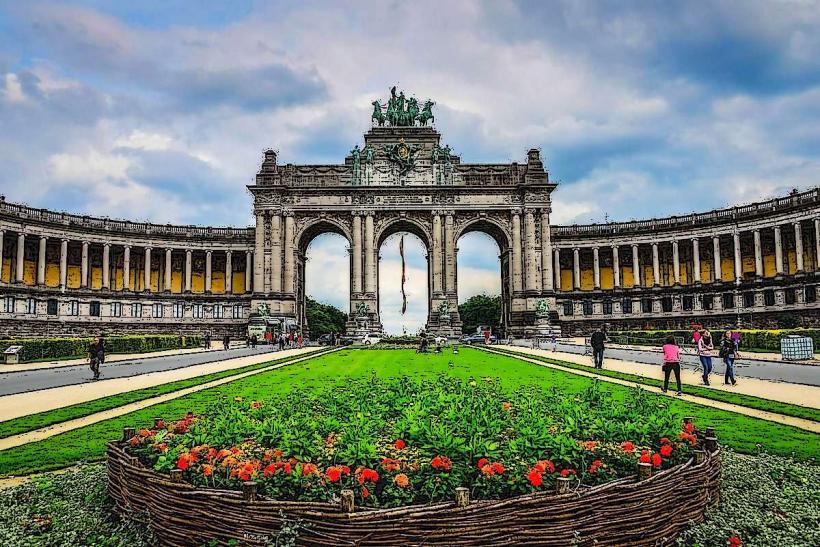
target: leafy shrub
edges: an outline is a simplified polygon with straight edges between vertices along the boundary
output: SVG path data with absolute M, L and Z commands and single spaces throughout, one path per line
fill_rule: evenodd
M 0 340 L 0 352 L 13 345 L 23 345 L 21 360 L 26 361 L 41 359 L 59 359 L 85 357 L 88 353 L 88 348 L 95 338 L 40 338 Z M 134 335 L 132 336 L 117 336 L 105 337 L 105 347 L 107 353 L 140 353 L 163 350 L 196 347 L 203 343 L 200 336 L 169 335 Z
M 681 432 L 679 418 L 670 409 L 667 400 L 635 387 L 625 402 L 615 400 L 595 383 L 581 395 L 568 396 L 557 389 L 546 390 L 540 386 L 523 386 L 508 392 L 493 378 L 464 381 L 442 374 L 433 381 L 407 378 L 347 380 L 344 386 L 333 384 L 321 391 L 294 390 L 268 401 L 244 401 L 240 398 L 216 400 L 201 418 L 190 415 L 176 422 L 158 423 L 155 428 L 139 430 L 125 448 L 160 473 L 181 468 L 186 479 L 195 485 L 239 489 L 243 480 L 257 480 L 261 493 L 276 499 L 308 501 L 335 500 L 343 488 L 354 489 L 359 505 L 394 506 L 451 500 L 455 487 L 470 486 L 473 499 L 498 499 L 552 487 L 560 475 L 590 486 L 635 473 L 639 458 L 664 469 L 685 460 L 696 441 L 692 427 Z
M 740 329 L 741 337 L 741 351 L 780 352 L 780 341 L 783 336 L 790 335 L 798 335 L 813 338 L 815 348 L 820 347 L 820 329 L 790 329 L 748 330 Z M 656 346 L 662 346 L 665 342 L 666 336 L 673 335 L 680 344 L 692 344 L 692 330 L 643 330 L 641 331 L 617 331 L 608 333 L 608 338 L 612 343 L 625 344 L 629 343 Z M 717 341 L 721 339 L 725 331 L 721 329 L 710 329 L 713 339 Z
M 107 547 L 136 547 L 154 545 L 148 531 L 126 521 L 120 521 L 112 510 L 106 492 L 107 479 L 105 469 L 101 464 L 76 467 L 64 473 L 56 473 L 40 476 L 22 485 L 0 491 L 0 546 L 70 546 L 89 545 Z

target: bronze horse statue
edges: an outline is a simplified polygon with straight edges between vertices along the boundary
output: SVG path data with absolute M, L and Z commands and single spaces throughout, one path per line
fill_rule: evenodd
M 382 110 L 382 106 L 378 100 L 374 100 L 372 103 L 374 109 L 371 117 L 371 121 L 376 120 L 379 126 L 384 126 L 385 121 L 386 117 Z
M 435 103 L 430 100 L 426 100 L 422 111 L 418 114 L 417 118 L 421 126 L 426 126 L 428 121 L 432 122 L 436 121 L 432 112 L 432 107 Z

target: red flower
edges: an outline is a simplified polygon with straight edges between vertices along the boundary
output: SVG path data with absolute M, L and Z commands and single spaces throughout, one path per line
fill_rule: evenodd
M 571 468 L 566 468 L 568 469 L 563 469 L 560 473 L 561 477 L 569 477 L 567 476 L 572 475 L 577 474 L 575 470 Z
M 670 442 L 669 438 L 665 437 L 664 437 L 660 439 L 660 443 L 663 445 L 666 444 L 670 444 Z
M 481 469 L 482 474 L 489 477 L 495 475 L 494 467 L 490 464 L 485 464 Z
M 264 469 L 263 473 L 264 477 L 266 477 L 273 476 L 278 468 L 275 464 L 268 464 Z
M 660 449 L 660 453 L 663 457 L 667 457 L 667 458 L 671 455 L 673 451 L 673 447 L 672 446 L 668 444 L 664 444 Z
M 727 542 L 728 546 L 733 547 L 740 547 L 742 544 L 740 537 L 736 536 L 732 536 L 728 538 Z
M 383 458 L 381 464 L 383 468 L 388 472 L 397 470 L 402 466 L 399 460 L 387 458 Z
M 378 482 L 379 478 L 378 472 L 372 469 L 361 467 L 355 472 L 358 478 L 359 485 L 363 485 L 367 481 L 374 482 L 372 483 Z
M 292 472 L 292 467 L 290 463 L 285 463 L 283 467 L 285 474 L 290 475 Z
M 334 483 L 339 481 L 341 477 L 342 473 L 341 469 L 337 467 L 329 467 L 326 471 L 326 475 L 329 480 Z
M 436 456 L 431 460 L 431 464 L 433 468 L 448 471 L 451 469 L 452 463 L 448 457 L 444 456 Z
M 594 460 L 591 464 L 589 468 L 589 473 L 595 473 L 603 464 L 602 460 L 597 459 L 599 460 Z
M 177 463 L 177 467 L 183 471 L 189 468 L 191 462 L 189 454 L 185 453 L 179 456 Z
M 533 469 L 528 472 L 527 477 L 528 480 L 533 487 L 537 488 L 541 486 L 543 482 L 542 473 L 535 469 Z
M 649 452 L 647 450 L 643 450 L 641 453 L 640 458 L 640 462 L 643 463 L 650 463 L 651 459 Z
M 684 425 L 684 429 L 687 433 L 692 434 L 694 433 L 695 429 L 694 423 L 691 423 L 691 422 Z
M 542 473 L 546 472 L 553 473 L 555 472 L 555 467 L 554 463 L 550 460 L 541 460 L 536 463 L 535 467 L 538 471 Z
M 505 469 L 503 465 L 499 462 L 493 462 L 492 467 L 494 472 L 500 475 L 504 473 Z
M 622 448 L 625 453 L 630 454 L 634 451 L 634 445 L 635 444 L 630 441 L 624 441 L 626 442 L 622 443 Z
M 482 458 L 478 460 L 477 465 L 477 466 L 479 470 L 489 463 L 489 462 L 486 458 Z
M 654 467 L 660 467 L 662 463 L 662 460 L 660 455 L 656 453 L 652 455 L 651 462 Z
M 409 479 L 407 475 L 405 474 L 399 474 L 394 477 L 394 482 L 398 487 L 403 488 L 407 487 L 409 484 Z
M 367 498 L 369 495 L 369 491 L 366 487 L 362 487 L 362 496 L 363 498 Z
M 404 440 L 401 439 L 397 439 L 395 442 L 395 447 L 397 450 L 401 450 L 405 448 L 406 444 Z
M 208 464 L 204 464 L 202 467 L 202 474 L 207 477 L 212 475 L 213 473 L 213 468 L 212 466 Z
M 140 444 L 140 440 L 139 437 L 135 436 L 130 439 L 129 443 L 131 447 L 135 447 L 139 445 Z
M 315 464 L 309 463 L 304 463 L 302 467 L 302 470 L 303 476 L 307 476 L 311 474 L 318 474 L 318 468 Z

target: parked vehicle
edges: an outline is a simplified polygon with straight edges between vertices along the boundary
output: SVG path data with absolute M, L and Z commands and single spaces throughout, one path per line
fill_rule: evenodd
M 471 335 L 466 335 L 461 338 L 461 342 L 464 344 L 485 344 L 485 336 L 482 334 L 469 334 Z M 494 344 L 498 341 L 495 335 L 490 335 L 489 340 L 489 344 Z
M 372 336 L 372 335 L 368 333 L 369 334 L 365 334 L 362 340 L 362 344 L 365 345 L 372 345 L 378 343 L 381 339 L 380 337 L 376 336 Z

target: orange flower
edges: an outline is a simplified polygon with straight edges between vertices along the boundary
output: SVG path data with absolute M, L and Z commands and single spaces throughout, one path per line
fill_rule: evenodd
M 660 453 L 663 457 L 667 457 L 667 458 L 671 455 L 673 451 L 673 447 L 672 446 L 668 444 L 664 444 L 660 449 Z
M 153 434 L 150 430 L 146 429 L 141 429 L 139 432 L 139 436 L 141 437 L 145 437 L 152 436 Z
M 499 462 L 495 462 L 492 464 L 493 470 L 494 472 L 500 475 L 504 473 L 505 469 L 505 467 Z
M 213 466 L 208 464 L 203 464 L 202 467 L 202 475 L 207 477 L 212 475 L 213 473 Z
M 554 463 L 550 460 L 541 460 L 536 463 L 535 468 L 537 470 L 541 473 L 549 472 L 550 474 L 555 472 L 555 467 Z
M 135 436 L 131 438 L 129 442 L 130 446 L 135 447 L 139 445 L 140 443 L 140 438 L 136 436 Z
M 254 409 L 258 409 L 262 407 L 263 406 L 262 402 L 258 401 L 253 401 L 251 404 L 251 408 Z
M 581 446 L 586 450 L 590 451 L 594 451 L 597 447 L 598 446 L 598 442 L 590 440 L 591 441 L 585 441 L 581 442 Z
M 503 402 L 502 405 L 503 410 L 507 412 L 510 412 L 512 407 L 511 403 L 507 402 Z
M 694 433 L 695 429 L 694 423 L 691 422 L 684 425 L 684 429 L 687 433 L 692 434 Z
M 431 466 L 436 469 L 440 469 L 446 471 L 450 471 L 452 463 L 448 457 L 444 456 L 435 456 L 431 461 Z
M 589 473 L 596 473 L 599 468 L 602 467 L 603 463 L 602 461 L 598 459 L 599 460 L 594 460 L 591 464 L 589 468 Z
M 394 479 L 394 483 L 401 488 L 406 488 L 409 484 L 409 479 L 407 475 L 403 474 L 397 474 Z
M 634 450 L 634 445 L 635 444 L 630 441 L 626 441 L 621 445 L 624 452 L 628 454 L 631 454 Z
M 568 469 L 563 469 L 560 473 L 561 477 L 568 477 L 568 476 L 576 474 L 575 470 L 571 468 L 566 468 Z
M 489 463 L 484 465 L 481 469 L 481 471 L 484 476 L 490 477 L 496 474 L 492 464 L 489 464 Z
M 543 483 L 542 473 L 536 469 L 532 469 L 527 473 L 527 478 L 531 485 L 536 488 L 540 487 Z
M 342 474 L 341 470 L 337 467 L 329 467 L 326 471 L 326 475 L 329 481 L 334 483 L 340 480 Z
M 307 476 L 313 474 L 318 474 L 318 468 L 315 464 L 309 463 L 304 463 L 302 467 L 302 472 L 303 476 Z
M 478 469 L 481 470 L 484 466 L 488 464 L 489 462 L 486 458 L 482 458 L 478 460 L 477 465 Z
M 366 487 L 362 487 L 362 496 L 363 498 L 367 498 L 369 495 L 369 491 Z
M 276 472 L 277 468 L 278 467 L 273 464 L 269 464 L 264 468 L 263 473 L 264 477 L 266 477 L 273 476 Z
M 179 456 L 177 463 L 177 468 L 184 471 L 189 468 L 191 462 L 189 453 L 184 453 Z

